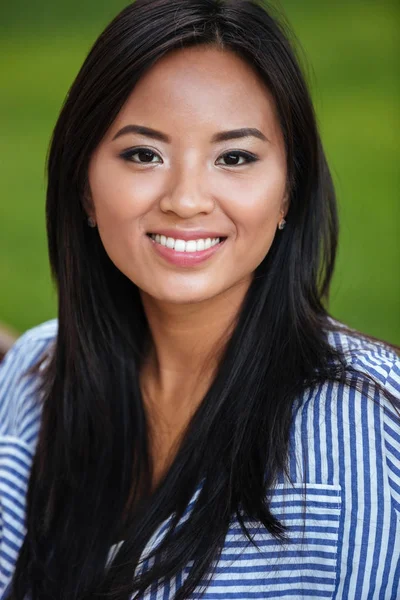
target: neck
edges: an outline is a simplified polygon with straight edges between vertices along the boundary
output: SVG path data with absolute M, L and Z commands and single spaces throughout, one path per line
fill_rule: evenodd
M 142 301 L 149 325 L 152 341 L 151 349 L 141 369 L 140 382 L 148 423 L 148 429 L 152 460 L 152 486 L 156 487 L 172 462 L 188 424 L 211 385 L 218 363 L 219 356 L 229 338 L 249 284 L 248 281 L 231 289 L 216 297 L 204 302 L 184 305 L 162 303 L 142 292 Z
M 151 381 L 151 389 L 158 394 L 151 396 L 159 398 L 182 398 L 185 392 L 190 390 L 192 385 L 200 376 L 203 383 L 209 383 L 214 373 L 218 357 L 232 330 L 250 282 L 244 282 L 211 299 L 200 303 L 183 305 L 163 303 L 142 292 L 142 301 L 148 321 L 153 343 L 151 351 L 143 368 L 143 373 L 147 383 Z

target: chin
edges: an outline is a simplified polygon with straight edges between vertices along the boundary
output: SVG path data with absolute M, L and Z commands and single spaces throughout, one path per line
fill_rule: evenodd
M 154 300 L 155 300 L 161 303 L 171 304 L 178 305 L 184 305 L 201 303 L 208 300 L 212 299 L 215 295 L 214 294 L 210 295 L 204 294 L 182 293 L 180 294 L 161 294 L 157 296 L 152 296 Z
M 155 301 L 161 303 L 180 305 L 184 305 L 200 303 L 210 300 L 224 291 L 219 289 L 217 290 L 212 289 L 206 290 L 197 290 L 192 288 L 180 289 L 175 288 L 175 290 L 171 289 L 174 286 L 170 286 L 168 290 L 162 289 L 155 290 L 150 288 L 146 289 L 142 287 L 140 292 Z

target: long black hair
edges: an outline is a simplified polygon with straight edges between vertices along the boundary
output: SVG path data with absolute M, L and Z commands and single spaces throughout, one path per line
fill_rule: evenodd
M 270 510 L 269 493 L 279 475 L 287 472 L 288 438 L 294 400 L 309 387 L 325 379 L 345 380 L 345 359 L 327 342 L 327 331 L 334 326 L 325 306 L 334 267 L 338 230 L 334 190 L 317 129 L 312 103 L 295 54 L 282 27 L 261 4 L 251 0 L 138 0 L 124 9 L 97 39 L 68 94 L 54 132 L 48 162 L 47 226 L 50 261 L 59 299 L 57 340 L 42 376 L 42 421 L 27 494 L 27 533 L 14 571 L 12 599 L 22 600 L 29 589 L 34 600 L 128 599 L 190 566 L 189 575 L 174 598 L 182 600 L 210 576 L 232 518 L 238 518 L 246 535 L 245 515 L 261 523 L 277 540 L 285 538 L 285 529 Z M 116 268 L 106 254 L 96 229 L 87 227 L 84 201 L 89 160 L 142 74 L 170 50 L 203 44 L 213 45 L 239 55 L 259 73 L 275 99 L 286 149 L 290 206 L 285 230 L 277 233 L 268 254 L 257 269 L 217 367 L 215 378 L 187 429 L 169 471 L 155 491 L 151 491 L 152 462 L 149 453 L 148 430 L 138 377 L 150 336 L 138 288 Z M 151 569 L 140 569 L 140 554 L 159 525 L 172 515 L 170 527 L 154 554 Z M 110 566 L 106 568 L 109 547 L 121 538 L 125 540 Z M 180 519 L 197 491 L 196 499 L 187 520 Z

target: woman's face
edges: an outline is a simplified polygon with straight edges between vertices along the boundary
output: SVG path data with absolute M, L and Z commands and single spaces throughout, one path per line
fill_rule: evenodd
M 154 300 L 172 303 L 192 303 L 201 302 L 244 285 L 248 287 L 254 271 L 266 255 L 277 232 L 277 225 L 287 211 L 286 190 L 286 164 L 284 143 L 272 97 L 260 78 L 247 63 L 233 53 L 202 46 L 171 52 L 157 62 L 140 80 L 92 157 L 89 168 L 91 215 L 96 221 L 101 239 L 107 253 L 118 269 Z

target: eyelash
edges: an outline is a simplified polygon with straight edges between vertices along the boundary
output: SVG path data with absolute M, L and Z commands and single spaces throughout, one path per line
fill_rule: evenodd
M 142 152 L 146 152 L 150 153 L 154 156 L 159 156 L 156 152 L 148 148 L 144 147 L 139 147 L 135 148 L 131 148 L 121 153 L 120 156 L 124 160 L 132 162 L 135 164 L 143 165 L 150 164 L 159 164 L 151 161 L 149 162 L 139 162 L 132 160 L 133 156 Z M 241 166 L 255 162 L 259 160 L 257 156 L 251 153 L 243 151 L 236 150 L 232 150 L 221 155 L 219 158 L 230 156 L 234 155 L 235 157 L 244 158 L 245 162 L 240 164 L 230 165 L 223 165 L 226 166 L 231 166 L 236 167 Z

